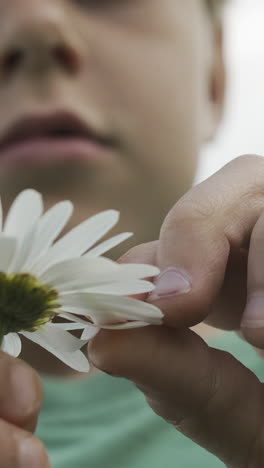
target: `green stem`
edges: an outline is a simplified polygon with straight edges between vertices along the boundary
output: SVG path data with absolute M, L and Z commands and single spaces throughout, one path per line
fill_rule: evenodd
M 3 323 L 0 322 L 0 350 L 2 345 L 3 339 L 6 333 L 6 329 Z

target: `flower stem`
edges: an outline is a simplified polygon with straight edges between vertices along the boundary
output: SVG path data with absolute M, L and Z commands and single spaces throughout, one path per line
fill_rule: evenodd
M 6 332 L 4 324 L 0 322 L 0 349 L 1 349 L 4 336 L 5 336 Z

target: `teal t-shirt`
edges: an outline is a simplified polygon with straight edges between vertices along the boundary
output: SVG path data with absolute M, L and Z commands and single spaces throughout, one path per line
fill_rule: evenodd
M 40 415 L 37 433 L 38 437 L 43 441 L 48 451 L 53 468 L 212 468 L 224 467 L 223 463 L 176 431 L 173 427 L 154 414 L 147 404 L 144 397 L 134 385 L 124 379 L 114 378 L 101 373 L 85 379 L 67 380 L 52 378 L 43 378 L 44 398 L 43 408 Z M 227 350 L 257 374 L 260 379 L 264 380 L 264 362 L 249 345 L 245 343 L 232 333 L 228 333 L 209 342 L 211 346 Z

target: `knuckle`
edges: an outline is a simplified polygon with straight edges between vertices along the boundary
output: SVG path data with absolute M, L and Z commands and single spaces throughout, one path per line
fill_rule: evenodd
M 234 171 L 242 171 L 247 175 L 247 179 L 244 186 L 244 193 L 241 195 L 244 200 L 257 198 L 257 200 L 261 197 L 263 200 L 264 190 L 263 180 L 264 178 L 264 157 L 259 155 L 251 154 L 245 154 L 233 160 L 230 164 L 234 166 Z
M 214 201 L 208 197 L 206 200 L 196 195 L 196 193 L 188 194 L 181 199 L 173 208 L 168 214 L 166 218 L 162 227 L 162 231 L 170 231 L 175 229 L 176 227 L 178 231 L 181 227 L 186 230 L 189 225 L 191 230 L 195 226 L 199 226 L 199 231 L 201 231 L 203 227 L 207 227 L 210 222 L 214 219 L 215 220 L 214 224 L 217 223 L 216 208 Z
M 118 263 L 132 263 L 144 263 L 144 262 L 148 263 L 154 260 L 156 249 L 157 249 L 158 241 L 152 241 L 135 246 L 130 249 L 124 254 L 119 258 Z
M 252 163 L 255 163 L 260 164 L 264 167 L 264 157 L 256 154 L 242 154 L 232 160 L 231 163 L 237 165 L 237 164 L 242 165 L 240 164 L 245 165 L 251 167 L 252 167 Z

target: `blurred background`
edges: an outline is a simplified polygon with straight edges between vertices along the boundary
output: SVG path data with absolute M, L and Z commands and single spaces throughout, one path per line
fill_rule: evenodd
M 236 156 L 247 153 L 252 153 L 264 155 L 264 35 L 264 0 L 229 0 L 230 4 L 227 8 L 225 18 L 225 43 L 227 67 L 227 80 L 228 86 L 226 100 L 225 116 L 222 125 L 214 142 L 207 145 L 201 155 L 200 165 L 195 182 L 203 180 Z

